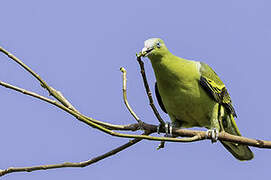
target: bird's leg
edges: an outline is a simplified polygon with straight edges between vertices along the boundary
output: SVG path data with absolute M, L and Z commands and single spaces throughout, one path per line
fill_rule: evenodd
M 211 137 L 211 142 L 213 143 L 217 142 L 220 129 L 221 129 L 221 125 L 220 120 L 221 112 L 220 114 L 221 109 L 222 109 L 220 104 L 218 103 L 216 103 L 213 108 L 212 115 L 211 113 L 211 117 L 210 121 L 211 119 L 210 129 L 206 131 L 206 138 L 209 137 Z
M 171 123 L 170 122 L 166 122 L 164 126 L 165 127 L 161 127 L 164 125 L 160 124 L 158 125 L 157 129 L 157 133 L 160 134 L 162 128 L 166 129 L 165 130 L 165 137 L 173 137 L 172 130 L 173 128 Z M 161 142 L 157 148 L 157 150 L 164 148 L 165 144 L 165 141 L 161 141 Z
M 220 130 L 223 131 L 224 131 L 223 122 L 222 122 L 224 115 L 224 109 L 220 103 L 218 106 L 218 116 L 217 114 L 218 117 L 217 118 L 220 126 Z
M 166 122 L 165 125 L 165 137 L 173 137 L 172 130 L 173 128 L 171 123 L 170 122 Z
M 160 134 L 161 130 L 164 128 L 165 130 L 165 137 L 173 137 L 172 132 L 173 127 L 171 123 L 170 122 L 166 122 L 163 128 L 163 125 L 161 124 L 159 124 L 157 128 L 157 133 Z
M 212 136 L 211 137 L 211 142 L 213 143 L 217 142 L 219 133 L 219 131 L 215 128 L 211 129 L 210 129 L 206 131 L 206 137 Z

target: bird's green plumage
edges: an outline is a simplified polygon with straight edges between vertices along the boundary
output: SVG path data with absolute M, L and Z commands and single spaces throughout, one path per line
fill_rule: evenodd
M 229 94 L 224 84 L 218 76 L 213 70 L 211 67 L 206 64 L 202 62 L 199 63 L 201 64 L 200 71 L 201 76 L 200 81 L 200 83 L 202 86 L 209 94 L 214 100 L 221 104 L 223 104 L 225 109 L 231 114 L 235 117 L 237 117 L 236 113 L 232 105 L 232 102 Z
M 145 46 L 142 51 L 142 54 L 150 59 L 153 67 L 157 82 L 156 95 L 161 108 L 169 115 L 174 126 L 179 127 L 186 127 L 186 128 L 198 126 L 198 127 L 215 128 L 220 131 L 224 130 L 231 134 L 241 136 L 234 119 L 236 115 L 228 92 L 224 84 L 217 75 L 207 64 L 196 61 L 191 61 L 175 56 L 169 52 L 162 40 L 158 38 L 154 38 L 145 41 Z M 247 146 L 234 144 L 229 142 L 221 142 L 238 160 L 248 160 L 253 158 L 253 154 Z

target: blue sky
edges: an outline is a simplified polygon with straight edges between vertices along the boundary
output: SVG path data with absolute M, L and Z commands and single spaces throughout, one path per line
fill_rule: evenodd
M 135 56 L 143 47 L 144 40 L 153 37 L 161 37 L 171 52 L 184 58 L 203 61 L 211 66 L 217 72 L 228 88 L 238 115 L 237 124 L 243 135 L 247 137 L 269 140 L 271 136 L 270 131 L 271 124 L 269 110 L 270 69 L 271 23 L 270 1 L 264 0 L 236 0 L 218 1 L 213 0 L 197 1 L 176 1 L 148 0 L 126 1 L 122 0 L 110 1 L 89 1 L 85 0 L 73 1 L 58 1 L 11 0 L 1 2 L 0 11 L 0 44 L 21 59 L 43 77 L 50 85 L 59 90 L 84 114 L 97 119 L 116 124 L 126 124 L 134 122 L 124 105 L 122 99 L 120 66 L 126 67 L 128 73 L 128 97 L 131 105 L 142 120 L 151 123 L 157 123 L 147 101 Z M 8 180 L 19 179 L 23 180 L 59 178 L 68 179 L 137 179 L 200 178 L 238 179 L 243 178 L 265 178 L 269 173 L 269 164 L 270 150 L 252 148 L 256 158 L 248 162 L 237 161 L 226 151 L 220 143 L 212 144 L 207 141 L 186 144 L 176 143 L 167 143 L 165 149 L 157 151 L 158 142 L 144 141 L 116 155 L 85 168 L 69 168 L 28 173 L 15 173 L 3 177 Z M 58 163 L 67 161 L 74 162 L 82 161 L 98 155 L 126 142 L 127 140 L 110 136 L 89 127 L 57 108 L 40 101 L 0 87 L 1 101 L 1 118 L 0 135 L 2 144 L 0 150 L 1 157 L 0 170 L 12 166 L 29 166 Z M 0 53 L 0 80 L 44 95 L 48 95 L 32 77 L 5 56 Z M 152 87 L 155 81 L 150 62 L 146 58 L 145 63 L 148 78 Z M 166 121 L 170 119 L 159 109 Z

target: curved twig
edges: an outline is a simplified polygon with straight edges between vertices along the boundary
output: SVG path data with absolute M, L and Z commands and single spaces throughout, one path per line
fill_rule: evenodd
M 0 170 L 0 177 L 5 175 L 8 174 L 16 172 L 30 172 L 40 170 L 55 169 L 59 168 L 76 167 L 85 167 L 95 163 L 108 157 L 114 155 L 127 148 L 141 141 L 143 139 L 134 139 L 106 153 L 93 158 L 89 160 L 76 163 L 68 162 L 57 164 L 48 165 L 44 165 L 28 167 L 11 167 L 4 170 Z M 147 131 L 146 133 L 145 131 L 144 135 L 148 135 Z
M 28 72 L 36 79 L 40 82 L 41 86 L 46 89 L 49 93 L 51 95 L 55 98 L 63 105 L 71 110 L 76 112 L 80 114 L 80 112 L 72 106 L 70 102 L 63 96 L 61 92 L 56 90 L 48 85 L 41 77 L 28 66 L 24 63 L 18 58 L 8 51 L 2 47 L 0 45 L 0 52 L 4 53 L 6 55 L 11 59 L 21 66 L 24 69 Z M 120 126 L 116 127 L 116 125 L 113 125 L 109 123 L 105 123 L 101 121 L 95 120 L 95 119 L 84 116 L 86 118 L 90 121 L 94 122 L 95 123 L 111 129 L 116 129 L 114 128 L 122 129 L 122 127 Z
M 56 101 L 45 97 L 33 92 L 11 85 L 2 81 L 0 81 L 0 85 L 2 86 L 16 91 L 33 97 L 41 100 L 51 104 L 69 113 L 74 116 L 81 121 L 91 126 L 94 124 L 96 124 L 104 127 L 105 128 L 113 130 L 119 130 L 134 131 L 138 129 L 138 124 L 120 125 L 115 125 L 108 123 L 103 122 L 89 117 L 87 117 L 75 111 L 74 111 L 67 107 L 61 104 Z
M 126 68 L 121 67 L 120 70 L 123 74 L 123 89 L 122 87 L 123 93 L 123 99 L 125 104 L 127 108 L 131 114 L 135 119 L 138 123 L 142 123 L 141 122 L 139 118 L 136 114 L 132 109 L 129 104 L 127 98 L 127 80 L 126 76 L 127 72 L 125 69 Z
M 163 119 L 161 117 L 157 109 L 154 104 L 151 91 L 150 90 L 147 79 L 145 72 L 144 64 L 142 60 L 141 59 L 142 54 L 140 53 L 141 54 L 137 54 L 137 60 L 139 64 L 140 68 L 140 70 L 142 77 L 145 89 L 149 100 L 149 104 L 151 107 L 156 117 L 160 124 L 159 129 L 159 131 L 165 127 L 165 123 Z M 158 147 L 157 146 L 157 150 L 161 149 L 165 147 L 165 141 L 161 141 Z
M 153 102 L 152 94 L 149 87 L 147 80 L 147 78 L 145 72 L 144 64 L 142 60 L 141 61 L 141 56 L 137 55 L 137 60 L 139 64 L 141 69 L 141 73 L 143 80 L 145 89 L 148 96 L 149 102 L 150 105 L 155 115 L 159 122 L 163 127 L 165 126 L 165 122 L 164 121 L 161 117 L 158 111 L 154 105 L 154 100 Z
M 104 126 L 97 124 L 92 121 L 91 121 L 84 116 L 79 113 L 74 111 L 59 103 L 58 103 L 55 101 L 37 94 L 38 93 L 31 92 L 21 88 L 16 87 L 4 82 L 0 81 L 0 85 L 5 86 L 3 87 L 9 88 L 21 93 L 26 94 L 44 101 L 56 106 L 72 115 L 81 121 L 92 127 L 96 128 L 107 134 L 118 137 L 129 138 L 135 138 L 146 139 L 156 141 L 162 141 L 181 142 L 190 142 L 186 139 L 182 139 L 167 137 L 156 137 L 144 135 L 139 135 L 127 134 L 115 132 L 104 127 Z M 155 132 L 156 130 L 152 131 L 150 132 Z M 143 123 L 140 125 L 143 126 Z

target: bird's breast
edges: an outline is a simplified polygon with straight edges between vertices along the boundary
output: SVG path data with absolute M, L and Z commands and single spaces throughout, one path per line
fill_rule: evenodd
M 183 121 L 185 127 L 204 126 L 208 126 L 209 120 L 210 119 L 209 115 L 211 112 L 213 104 L 211 100 L 202 89 L 199 83 L 200 74 L 197 67 L 196 63 L 191 63 L 177 64 L 173 64 L 169 65 L 164 69 L 159 71 L 159 75 L 156 75 L 157 83 L 160 94 L 164 105 L 167 111 L 171 118 L 173 117 L 177 120 Z M 175 119 L 170 119 L 173 121 Z

